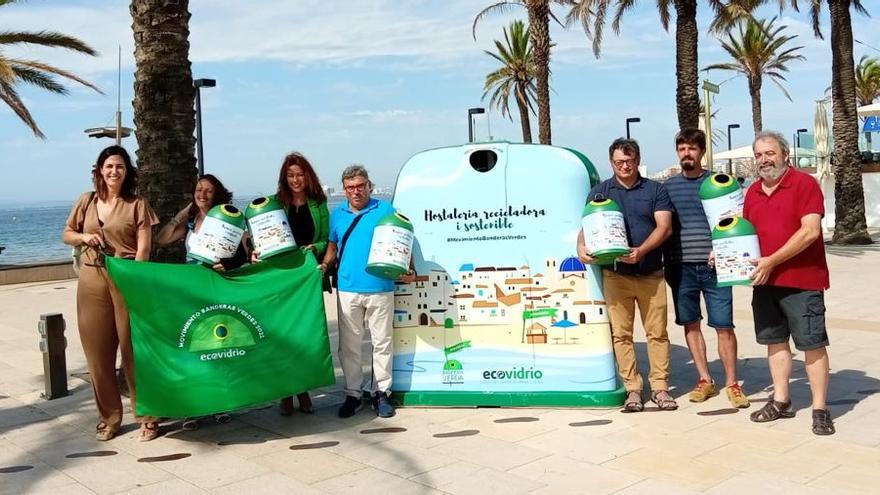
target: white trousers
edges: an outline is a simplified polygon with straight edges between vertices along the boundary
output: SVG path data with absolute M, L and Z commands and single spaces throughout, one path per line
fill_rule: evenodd
M 392 335 L 394 300 L 393 292 L 363 294 L 350 292 L 337 291 L 338 299 L 339 349 L 339 357 L 345 380 L 345 391 L 348 396 L 361 397 L 364 382 L 362 352 L 364 331 L 368 329 L 371 337 L 372 349 L 372 378 L 369 390 L 373 393 L 380 391 L 389 394 L 392 380 L 392 358 L 393 350 Z

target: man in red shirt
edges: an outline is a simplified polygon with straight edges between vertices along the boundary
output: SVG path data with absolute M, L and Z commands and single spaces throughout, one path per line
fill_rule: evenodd
M 829 343 L 825 325 L 824 291 L 830 286 L 820 221 L 824 213 L 824 200 L 816 179 L 789 166 L 789 148 L 784 136 L 775 132 L 762 132 L 757 134 L 753 143 L 753 150 L 759 178 L 747 191 L 743 214 L 756 228 L 762 255 L 755 263 L 756 267 L 752 277 L 754 286 L 752 303 L 757 342 L 768 346 L 768 360 L 774 388 L 773 395 L 764 407 L 750 416 L 753 422 L 764 422 L 793 417 L 789 389 L 792 361 L 789 339 L 793 340 L 796 348 L 805 353 L 806 370 L 812 394 L 812 432 L 818 435 L 831 435 L 836 431 L 826 404 L 829 364 L 826 347 Z

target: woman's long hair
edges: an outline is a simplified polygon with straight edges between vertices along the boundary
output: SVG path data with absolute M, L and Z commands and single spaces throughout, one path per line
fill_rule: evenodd
M 104 163 L 109 157 L 117 155 L 122 157 L 126 168 L 125 177 L 120 192 L 120 196 L 127 201 L 137 197 L 138 175 L 137 170 L 133 165 L 129 154 L 123 147 L 116 145 L 112 145 L 101 151 L 98 156 L 92 172 L 93 183 L 97 195 L 99 199 L 103 200 L 107 199 L 109 192 L 101 171 Z
M 228 204 L 232 202 L 233 195 L 223 184 L 217 177 L 212 174 L 206 174 L 199 177 L 196 183 L 197 186 L 199 181 L 207 181 L 214 187 L 214 198 L 213 196 L 211 207 L 223 204 Z M 192 195 L 192 202 L 195 206 L 195 189 Z
M 327 198 L 322 188 L 319 180 L 312 166 L 305 156 L 298 152 L 292 152 L 286 156 L 280 169 L 277 192 L 276 196 L 280 203 L 287 209 L 293 202 L 293 194 L 287 182 L 287 173 L 289 168 L 295 165 L 301 168 L 305 177 L 305 192 L 308 199 L 312 199 L 321 202 L 326 202 Z

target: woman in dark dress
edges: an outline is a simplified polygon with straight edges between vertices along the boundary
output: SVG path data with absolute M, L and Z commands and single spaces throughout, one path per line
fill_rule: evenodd
M 297 245 L 312 252 L 317 260 L 321 260 L 327 247 L 329 235 L 329 211 L 327 205 L 327 198 L 312 165 L 301 153 L 293 152 L 286 156 L 280 170 L 276 198 L 284 206 Z M 314 412 L 308 390 L 297 394 L 300 411 L 308 413 Z M 292 396 L 280 400 L 281 415 L 291 415 L 294 409 Z M 329 282 L 325 277 L 324 288 L 329 290 Z

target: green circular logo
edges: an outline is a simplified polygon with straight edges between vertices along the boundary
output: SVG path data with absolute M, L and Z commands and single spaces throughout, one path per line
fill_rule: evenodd
M 226 325 L 222 324 L 215 325 L 213 332 L 215 337 L 222 340 L 227 338 L 229 335 L 229 331 Z

